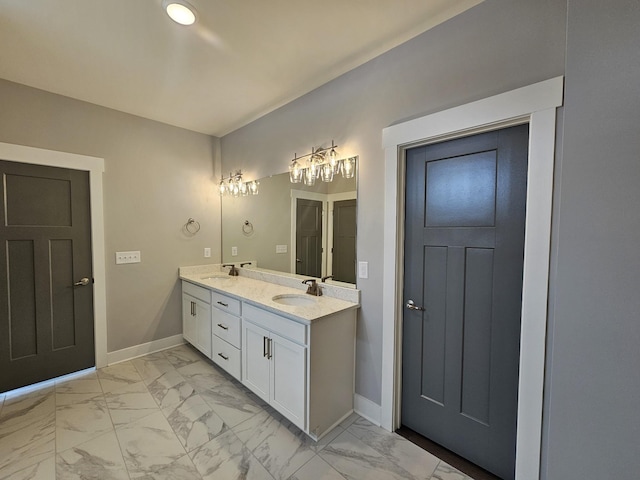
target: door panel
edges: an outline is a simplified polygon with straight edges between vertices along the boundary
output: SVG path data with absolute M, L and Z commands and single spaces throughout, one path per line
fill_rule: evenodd
M 0 391 L 5 391 L 83 369 L 95 365 L 92 270 L 88 172 L 0 161 L 0 203 Z M 84 277 L 90 279 L 87 285 L 74 285 Z
M 335 201 L 333 208 L 333 248 L 332 275 L 334 280 L 356 284 L 356 278 L 356 199 L 351 200 Z
M 306 388 L 305 382 L 306 374 L 306 348 L 279 336 L 271 332 L 272 359 L 271 364 L 271 394 L 270 403 L 279 411 L 301 429 L 305 430 L 305 410 L 306 400 L 305 396 Z
M 268 403 L 270 400 L 270 373 L 271 363 L 269 358 L 267 358 L 267 342 L 269 338 L 270 332 L 244 319 L 243 318 L 242 327 L 243 336 L 242 341 L 242 372 L 243 370 L 242 380 L 243 384 L 247 385 L 251 390 Z
M 313 200 L 297 199 L 296 212 L 296 274 L 314 277 L 322 277 L 322 202 Z
M 405 309 L 403 332 L 403 378 L 402 423 L 425 436 L 504 478 L 514 478 L 521 298 L 524 245 L 528 126 L 519 126 L 502 130 L 407 150 L 407 176 L 405 234 L 405 303 L 410 299 L 426 310 Z

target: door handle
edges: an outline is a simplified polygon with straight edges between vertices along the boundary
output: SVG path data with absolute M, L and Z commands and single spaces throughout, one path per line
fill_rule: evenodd
M 408 300 L 406 307 L 411 310 L 421 311 L 425 311 L 425 308 L 420 306 L 415 305 L 414 301 L 412 300 Z
M 90 283 L 90 279 L 88 277 L 84 277 L 80 279 L 80 281 L 74 283 L 74 286 L 85 286 L 89 284 Z

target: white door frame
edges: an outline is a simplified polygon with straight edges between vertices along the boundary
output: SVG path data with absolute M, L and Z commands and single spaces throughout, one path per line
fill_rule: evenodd
M 107 366 L 107 334 L 106 311 L 106 281 L 104 227 L 103 194 L 103 185 L 104 159 L 100 158 L 5 143 L 0 143 L 0 159 L 9 161 L 79 170 L 89 172 L 91 217 L 92 259 L 94 283 L 94 319 L 95 359 L 97 368 Z
M 539 479 L 546 337 L 548 288 L 556 122 L 556 109 L 562 105 L 564 80 L 561 76 L 515 90 L 388 127 L 383 130 L 383 146 L 385 150 L 385 169 L 383 323 L 381 426 L 392 431 L 399 427 L 401 400 L 401 372 L 403 264 L 404 233 L 405 151 L 411 147 L 519 124 L 529 123 L 529 144 L 523 280 L 522 312 L 516 447 L 516 480 Z

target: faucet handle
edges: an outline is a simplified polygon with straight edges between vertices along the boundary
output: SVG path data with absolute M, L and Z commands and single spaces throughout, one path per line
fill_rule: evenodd
M 236 264 L 223 264 L 222 267 L 231 267 L 229 273 L 230 276 L 238 276 L 238 270 L 235 265 Z
M 307 284 L 308 286 L 306 293 L 311 295 L 318 296 L 322 296 L 322 291 L 319 285 L 317 284 L 316 279 L 309 279 L 302 281 L 303 284 Z

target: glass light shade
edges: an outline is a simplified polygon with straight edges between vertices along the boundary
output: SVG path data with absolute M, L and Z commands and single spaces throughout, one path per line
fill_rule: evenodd
M 353 157 L 345 159 L 342 162 L 342 174 L 344 178 L 353 178 L 355 171 L 355 159 L 356 158 Z
M 250 194 L 254 195 L 258 194 L 258 190 L 259 182 L 255 180 L 252 182 L 250 182 L 249 189 Z
M 330 165 L 335 173 L 337 173 L 338 165 L 337 153 L 336 152 L 334 148 L 332 148 L 330 152 L 327 155 L 327 160 Z
M 168 3 L 165 8 L 168 15 L 172 20 L 179 24 L 187 26 L 194 24 L 196 19 L 194 11 L 188 6 L 186 4 L 174 2 L 175 3 Z
M 333 181 L 334 173 L 334 165 L 333 167 L 330 163 L 326 163 L 320 166 L 320 168 L 321 178 L 323 182 L 331 182 Z
M 293 183 L 298 183 L 302 182 L 303 170 L 297 160 L 294 159 L 294 160 L 289 167 L 290 178 L 290 182 Z
M 221 180 L 218 187 L 220 195 L 225 195 L 227 192 L 227 186 L 223 180 Z
M 315 185 L 316 175 L 316 170 L 314 169 L 308 168 L 304 170 L 304 184 L 308 186 L 311 186 Z
M 244 181 L 239 181 L 239 190 L 241 195 L 245 196 L 249 194 L 249 189 L 247 183 L 243 182 Z
M 240 191 L 238 183 L 233 181 L 234 180 L 230 180 L 229 189 L 231 194 L 235 197 L 239 196 Z

